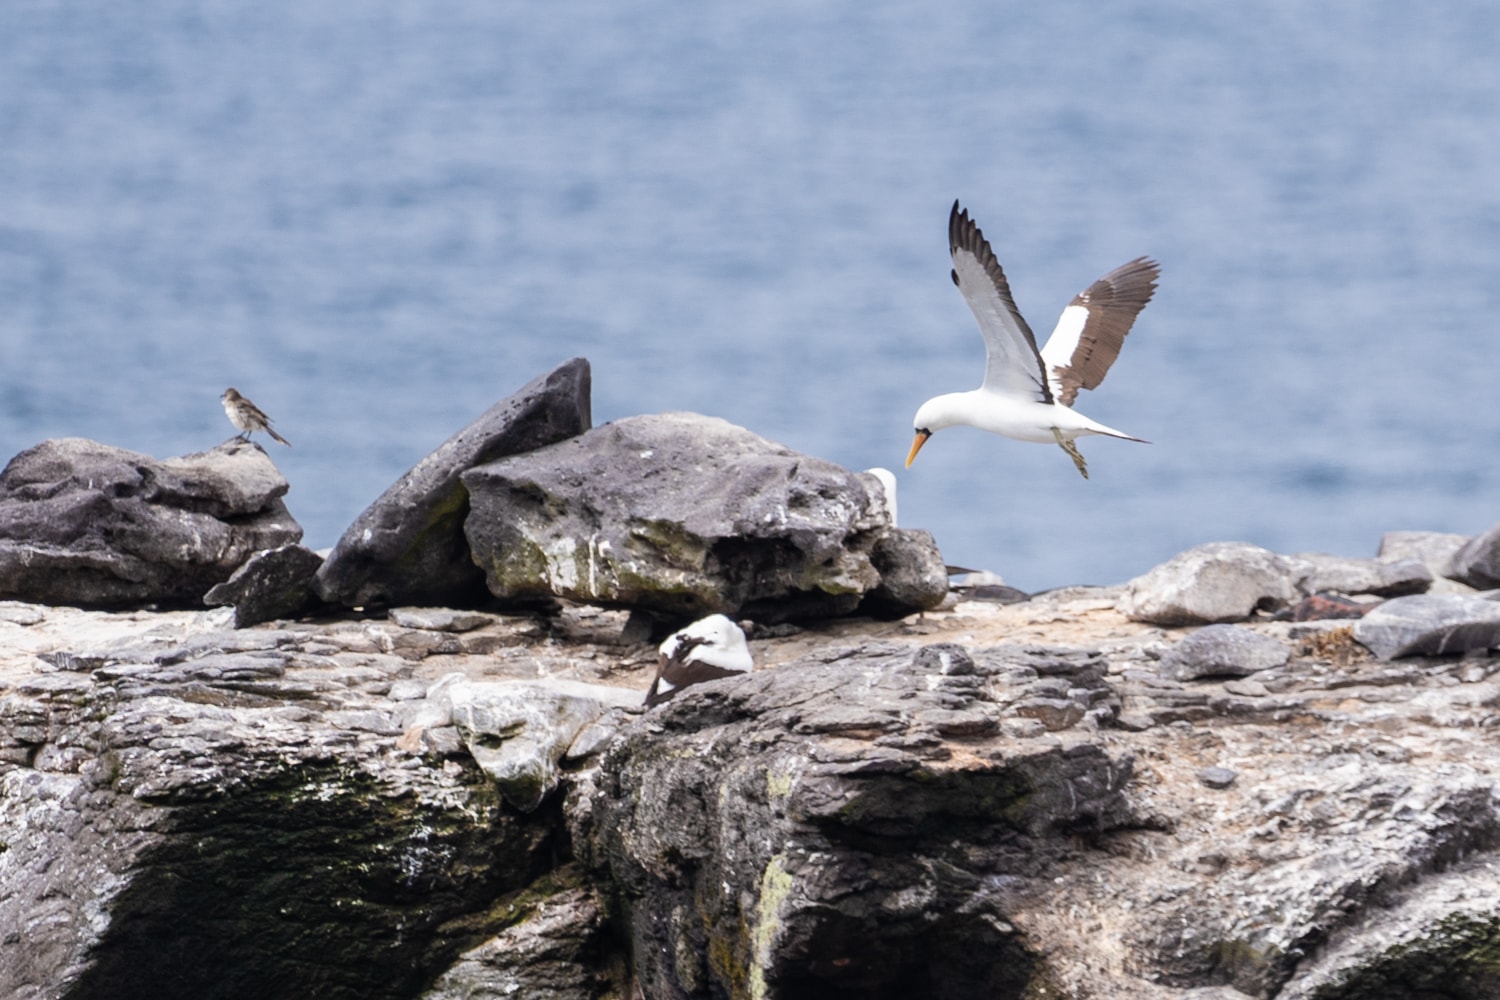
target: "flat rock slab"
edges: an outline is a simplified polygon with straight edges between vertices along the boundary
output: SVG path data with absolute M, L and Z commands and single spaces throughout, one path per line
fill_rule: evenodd
M 388 616 L 392 622 L 404 628 L 456 633 L 467 632 L 493 624 L 498 620 L 497 616 L 481 612 L 436 608 L 403 607 L 390 609 Z
M 463 475 L 473 507 L 465 527 L 476 562 L 483 568 L 490 592 L 504 601 L 552 597 L 633 607 L 688 618 L 720 613 L 770 619 L 847 615 L 878 591 L 886 612 L 934 607 L 947 595 L 946 569 L 929 535 L 892 529 L 879 480 L 790 450 L 719 419 L 684 412 L 625 418 L 553 446 L 477 467 Z
M 433 727 L 453 724 L 476 763 L 495 781 L 504 798 L 525 813 L 534 810 L 561 781 L 559 763 L 576 736 L 612 707 L 639 707 L 640 694 L 632 690 L 563 680 L 474 682 L 462 674 L 451 674 L 433 686 L 424 703 L 407 707 L 402 720 L 409 726 Z
M 1117 608 L 1131 620 L 1167 626 L 1195 625 L 1244 620 L 1257 610 L 1275 611 L 1298 599 L 1296 567 L 1289 559 L 1249 543 L 1221 542 L 1197 546 L 1178 555 L 1129 582 Z
M 1391 559 L 1358 559 L 1319 553 L 1299 553 L 1289 558 L 1296 570 L 1298 590 L 1308 594 L 1327 592 L 1346 594 L 1369 594 L 1385 597 L 1394 597 L 1426 592 L 1434 583 L 1434 573 L 1423 561 L 1413 558 Z
M 1354 627 L 1354 638 L 1382 659 L 1391 659 L 1403 656 L 1457 654 L 1480 649 L 1500 647 L 1500 603 L 1468 595 L 1441 594 L 1411 596 L 1386 601 L 1363 617 Z
M 471 559 L 463 528 L 470 501 L 460 477 L 465 470 L 501 457 L 535 449 L 581 433 L 591 427 L 590 368 L 586 359 L 574 358 L 502 400 L 415 465 L 354 520 L 317 574 L 315 586 L 322 599 L 353 608 L 373 604 L 470 604 L 485 597 L 482 576 Z
M 1174 646 L 1163 655 L 1160 664 L 1162 676 L 1181 681 L 1214 676 L 1240 677 L 1286 664 L 1291 656 L 1291 648 L 1282 641 L 1237 625 L 1219 624 L 1204 627 Z
M 209 451 L 164 460 L 80 438 L 48 440 L 15 457 L 0 475 L 0 596 L 41 603 L 97 607 L 120 607 L 150 604 L 197 606 L 208 589 L 225 580 L 254 552 L 298 542 L 303 532 L 281 501 L 289 486 L 264 451 L 256 444 L 233 440 Z

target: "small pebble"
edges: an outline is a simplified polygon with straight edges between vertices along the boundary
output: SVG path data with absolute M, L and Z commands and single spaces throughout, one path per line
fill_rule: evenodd
M 1198 778 L 1205 785 L 1211 788 L 1218 789 L 1226 788 L 1233 784 L 1237 777 L 1237 772 L 1226 768 L 1211 766 L 1198 771 Z

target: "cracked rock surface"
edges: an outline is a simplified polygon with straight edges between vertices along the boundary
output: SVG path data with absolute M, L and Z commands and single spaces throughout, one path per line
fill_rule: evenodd
M 751 631 L 754 672 L 692 687 L 658 710 L 640 710 L 660 639 L 623 612 L 568 608 L 553 616 L 396 607 L 386 619 L 339 618 L 231 629 L 231 610 L 121 614 L 0 602 L 0 995 L 28 1000 L 97 997 L 539 997 L 548 1000 L 755 997 L 1375 998 L 1402 995 L 1494 997 L 1500 887 L 1491 869 L 1500 840 L 1498 662 L 1490 650 L 1378 660 L 1345 622 L 1242 621 L 1238 626 L 1287 654 L 1250 673 L 1175 678 L 1162 661 L 1198 631 L 1131 621 L 1118 610 L 1125 589 L 1070 588 L 1009 605 L 972 600 L 896 621 L 852 619 Z M 475 749 L 534 760 L 531 801 L 509 800 Z

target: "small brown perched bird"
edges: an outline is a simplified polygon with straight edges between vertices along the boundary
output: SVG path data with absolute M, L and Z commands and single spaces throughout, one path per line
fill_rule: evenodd
M 222 404 L 230 422 L 241 431 L 240 438 L 247 441 L 253 431 L 264 431 L 281 444 L 291 448 L 290 442 L 283 438 L 272 428 L 269 417 L 252 402 L 243 396 L 235 388 L 231 387 L 225 390 L 221 397 Z

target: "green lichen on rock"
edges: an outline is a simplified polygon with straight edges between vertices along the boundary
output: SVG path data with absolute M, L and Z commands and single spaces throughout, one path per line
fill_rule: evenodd
M 622 603 L 675 616 L 721 612 L 775 620 L 848 614 L 881 584 L 881 573 L 871 560 L 872 548 L 893 530 L 873 509 L 868 489 L 859 476 L 829 462 L 797 454 L 721 421 L 689 414 L 664 414 L 623 419 L 550 447 L 466 472 L 473 507 L 465 527 L 476 561 L 486 568 L 491 592 L 502 598 L 549 591 L 560 598 Z M 941 558 L 934 547 L 924 556 L 945 584 Z
M 489 923 L 467 926 L 462 916 L 492 908 L 490 902 L 513 886 L 529 883 L 552 862 L 548 843 L 561 824 L 556 815 L 522 822 L 502 806 L 496 789 L 475 769 L 445 803 L 413 792 L 401 793 L 341 762 L 275 768 L 208 800 L 161 807 L 164 838 L 135 865 L 136 875 L 112 905 L 110 926 L 85 973 L 65 995 L 71 1000 L 103 996 L 160 1000 L 274 995 L 403 1000 L 414 995 Z
M 1500 995 L 1500 915 L 1451 914 L 1435 923 L 1426 934 L 1395 946 L 1372 960 L 1361 962 L 1358 970 L 1312 993 L 1313 1000 L 1386 1000 L 1393 997 L 1443 997 L 1452 1000 L 1487 1000 Z
M 773 856 L 764 868 L 758 889 L 758 897 L 755 909 L 755 921 L 750 933 L 751 957 L 746 996 L 751 1000 L 763 1000 L 768 994 L 763 970 L 770 964 L 780 925 L 782 907 L 795 888 L 795 881 L 785 868 L 782 855 Z
M 491 592 L 502 597 L 540 596 L 550 592 L 549 562 L 539 546 L 529 543 L 521 543 L 512 546 L 490 550 L 488 559 L 476 554 L 475 561 L 486 577 Z
M 1215 942 L 1210 959 L 1211 966 L 1227 977 L 1230 982 L 1257 989 L 1285 959 L 1285 953 L 1279 949 L 1241 937 Z
M 797 776 L 795 772 L 768 769 L 766 776 L 766 787 L 768 801 L 775 802 L 786 799 L 791 793 L 795 785 Z
M 701 569 L 707 556 L 707 547 L 704 539 L 679 522 L 656 518 L 637 518 L 629 519 L 626 529 L 629 540 L 629 548 L 648 553 L 670 566 L 691 569 Z

